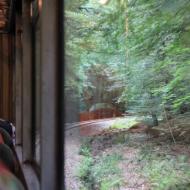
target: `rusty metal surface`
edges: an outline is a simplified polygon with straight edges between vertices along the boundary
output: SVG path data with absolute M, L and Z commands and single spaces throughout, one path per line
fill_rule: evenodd
M 8 32 L 8 31 L 10 27 L 11 20 L 13 7 L 13 0 L 1 0 L 0 3 L 0 32 L 3 33 Z

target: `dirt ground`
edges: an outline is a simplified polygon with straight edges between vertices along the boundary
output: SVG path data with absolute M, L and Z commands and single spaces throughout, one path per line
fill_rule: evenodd
M 189 134 L 189 130 L 185 128 L 183 131 L 179 129 L 179 121 L 177 124 L 177 129 L 174 125 L 173 130 L 176 141 L 176 143 L 174 143 L 169 130 L 165 130 L 164 136 L 154 138 L 150 138 L 146 133 L 130 134 L 124 132 L 120 133 L 113 131 L 106 133 L 105 134 L 105 130 L 109 130 L 110 123 L 113 123 L 113 120 L 107 121 L 101 121 L 95 121 L 86 124 L 80 127 L 75 127 L 70 130 L 66 130 L 65 147 L 65 166 L 66 186 L 66 190 L 80 190 L 81 185 L 79 180 L 76 176 L 77 168 L 79 167 L 82 156 L 79 155 L 79 151 L 81 144 L 81 139 L 87 138 L 89 136 L 93 136 L 92 147 L 92 154 L 95 158 L 99 154 L 108 155 L 114 153 L 118 154 L 122 154 L 123 158 L 119 165 L 120 170 L 121 168 L 123 179 L 123 184 L 118 190 L 153 190 L 148 179 L 141 175 L 138 171 L 141 167 L 140 163 L 136 161 L 139 159 L 137 158 L 142 147 L 147 145 L 151 148 L 153 152 L 160 152 L 160 154 L 172 155 L 173 156 L 185 155 L 190 158 Z M 159 129 L 166 129 L 162 124 Z M 118 142 L 118 139 L 122 140 L 122 142 Z
M 105 121 L 100 121 L 89 123 L 86 124 L 88 125 L 82 125 L 79 127 L 76 126 L 66 131 L 65 140 L 65 174 L 66 190 L 79 190 L 81 186 L 79 179 L 76 177 L 77 169 L 83 156 L 79 155 L 79 151 L 81 144 L 81 140 L 93 135 L 101 135 L 101 131 L 102 131 L 109 127 L 112 122 L 113 124 L 113 120 L 107 121 L 108 120 Z M 147 190 L 146 185 L 144 181 L 141 176 L 136 175 L 135 172 L 130 172 L 132 171 L 134 167 L 138 167 L 132 161 L 136 155 L 138 151 L 138 149 L 130 148 L 131 147 L 117 146 L 112 146 L 112 142 L 99 141 L 99 139 L 94 141 L 93 147 L 94 153 L 92 154 L 96 155 L 100 153 L 109 154 L 113 152 L 119 153 L 123 152 L 124 154 L 124 158 L 128 161 L 126 162 L 121 162 L 119 167 L 124 171 L 124 178 L 126 178 L 126 186 L 128 187 L 121 187 L 120 190 L 134 190 L 132 189 L 139 190 Z M 133 179 L 134 180 L 129 180 L 129 179 Z M 130 184 L 127 182 L 130 181 Z
M 81 159 L 81 156 L 77 153 L 79 153 L 80 144 L 81 146 L 80 139 L 79 128 L 74 128 L 70 130 L 68 130 L 66 131 L 65 138 L 65 184 L 66 190 L 79 190 L 80 188 L 80 182 L 76 176 L 76 171 Z

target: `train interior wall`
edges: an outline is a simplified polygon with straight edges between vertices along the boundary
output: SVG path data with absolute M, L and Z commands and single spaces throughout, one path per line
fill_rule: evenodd
M 14 87 L 14 40 L 14 36 L 10 34 L 0 34 L 0 118 L 1 118 L 12 121 L 14 124 L 15 122 L 15 113 L 14 109 L 15 105 L 14 92 L 15 94 Z

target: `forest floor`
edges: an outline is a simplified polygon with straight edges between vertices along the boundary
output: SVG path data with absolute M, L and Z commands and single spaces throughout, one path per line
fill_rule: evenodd
M 114 189 L 127 190 L 190 190 L 190 119 L 189 115 L 182 115 L 167 122 L 161 123 L 156 129 L 159 135 L 152 134 L 148 134 L 143 131 L 133 133 L 129 132 L 128 128 L 109 128 L 114 125 L 113 119 L 104 121 L 94 121 L 82 127 L 74 127 L 73 129 L 66 132 L 65 147 L 65 162 L 66 190 L 110 190 Z M 103 129 L 101 131 L 101 124 Z
M 79 128 L 72 128 L 71 130 L 67 130 L 65 133 L 65 159 L 64 157 L 65 163 L 65 184 L 66 190 L 79 190 L 81 186 L 80 180 L 76 177 L 76 169 L 81 161 L 82 157 L 83 156 L 79 155 L 79 151 L 81 144 L 80 140 Z

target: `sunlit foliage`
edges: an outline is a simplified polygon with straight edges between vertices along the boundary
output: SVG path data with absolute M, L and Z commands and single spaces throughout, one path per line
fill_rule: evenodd
M 113 0 L 102 2 L 95 0 L 71 1 L 66 4 L 65 17 L 66 56 L 67 62 L 67 67 L 72 71 L 73 75 L 69 75 L 66 84 L 68 88 L 73 88 L 76 90 L 80 100 L 84 100 L 84 94 L 87 90 L 89 94 L 96 94 L 96 90 L 98 86 L 94 84 L 88 72 L 93 70 L 93 73 L 99 73 L 100 76 L 105 76 L 104 80 L 106 81 L 107 86 L 102 86 L 100 81 L 99 88 L 104 87 L 102 93 L 110 93 L 114 94 L 115 91 L 120 92 L 114 97 L 112 97 L 114 104 L 125 105 L 125 109 L 132 109 L 142 113 L 147 113 L 153 115 L 159 115 L 166 109 L 174 113 L 182 112 L 190 107 L 190 73 L 190 63 L 189 59 L 190 51 L 190 2 L 187 0 L 162 0 L 158 1 L 152 0 Z

